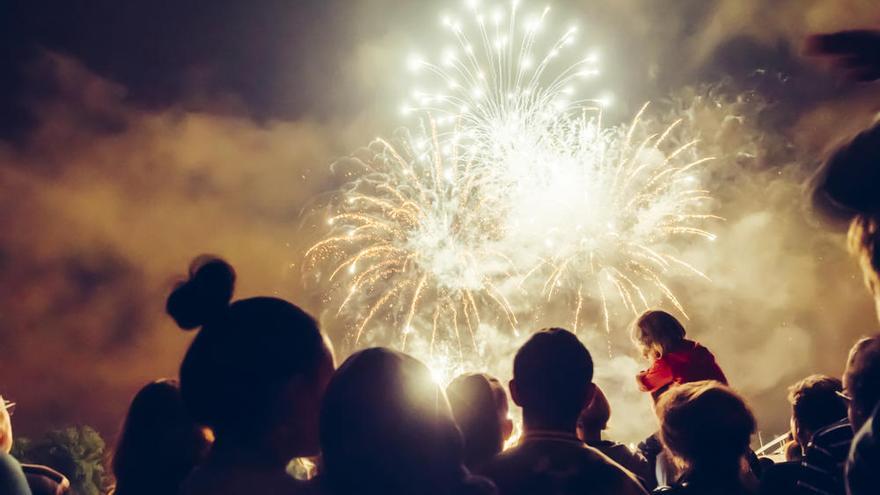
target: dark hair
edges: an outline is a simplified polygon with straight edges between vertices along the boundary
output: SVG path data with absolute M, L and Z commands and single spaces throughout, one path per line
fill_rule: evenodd
M 146 385 L 137 393 L 132 401 L 113 454 L 112 467 L 116 482 L 115 495 L 166 493 L 177 493 L 180 484 L 188 474 L 204 457 L 210 445 L 205 432 L 193 420 L 184 405 L 176 381 L 160 380 Z
M 880 123 L 875 123 L 872 127 L 861 132 L 833 152 L 810 181 L 814 209 L 834 220 L 846 219 L 851 221 L 848 238 L 850 251 L 858 256 L 866 283 L 876 298 L 880 296 L 880 193 L 880 166 Z
M 789 389 L 788 399 L 792 407 L 792 413 L 798 428 L 807 433 L 811 434 L 822 428 L 846 417 L 847 407 L 845 400 L 839 395 L 843 387 L 840 379 L 834 378 L 824 375 L 811 375 L 793 385 Z
M 880 161 L 880 123 L 874 126 L 861 132 L 849 141 L 836 149 L 828 158 L 810 182 L 813 204 L 818 210 L 831 218 L 840 217 L 851 217 L 856 214 L 880 214 L 880 198 L 877 193 L 880 180 L 880 170 L 877 166 Z
M 686 332 L 679 320 L 667 312 L 659 310 L 649 310 L 642 314 L 636 321 L 632 328 L 632 341 L 646 349 L 653 349 L 661 356 L 674 350 L 684 339 Z
M 542 329 L 530 337 L 527 341 L 517 352 L 514 359 L 513 375 L 519 401 L 525 417 L 550 425 L 562 425 L 575 422 L 587 399 L 593 376 L 593 362 L 589 352 L 573 333 L 561 328 Z
M 468 466 L 475 467 L 485 463 L 502 450 L 504 441 L 497 394 L 492 382 L 494 379 L 484 374 L 475 373 L 461 375 L 453 380 L 447 387 L 446 391 L 453 414 L 463 436 L 465 453 L 465 461 Z
M 453 419 L 444 392 L 432 379 L 428 367 L 406 354 L 382 348 L 370 348 L 354 354 L 340 366 L 327 388 L 321 413 L 320 432 L 322 455 L 321 484 L 332 493 L 338 495 L 358 493 L 445 494 L 480 492 L 463 467 L 462 439 Z
M 856 410 L 860 416 L 867 417 L 880 403 L 880 334 L 875 336 L 861 339 L 853 346 L 850 352 L 844 378 L 848 393 L 852 400 L 850 407 Z
M 168 298 L 167 311 L 183 329 L 202 327 L 186 353 L 180 371 L 182 398 L 197 421 L 213 428 L 219 440 L 225 435 L 249 435 L 266 433 L 280 420 L 278 416 L 286 385 L 295 376 L 313 377 L 328 355 L 316 321 L 300 308 L 284 300 L 271 297 L 256 297 L 229 303 L 233 293 L 235 274 L 231 266 L 221 259 L 204 256 L 196 259 L 190 269 L 190 278 L 177 286 Z
M 661 425 L 660 436 L 663 443 L 690 471 L 708 469 L 717 472 L 739 472 L 741 458 L 748 452 L 751 437 L 756 427 L 754 416 L 744 400 L 727 386 L 715 381 L 700 381 L 683 384 L 673 387 L 660 397 L 656 406 Z
M 610 405 L 602 390 L 597 387 L 595 393 L 591 401 L 581 412 L 578 418 L 578 426 L 585 432 L 600 432 L 606 430 L 611 414 Z

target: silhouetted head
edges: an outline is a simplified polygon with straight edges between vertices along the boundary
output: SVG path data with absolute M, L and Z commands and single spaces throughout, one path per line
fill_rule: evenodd
M 372 348 L 355 353 L 340 366 L 327 388 L 321 415 L 322 483 L 333 494 L 395 493 L 408 494 L 412 493 L 437 494 L 468 493 L 461 436 L 455 424 L 443 390 L 432 380 L 431 373 L 425 365 L 408 355 L 383 348 Z
M 466 464 L 472 468 L 480 466 L 500 452 L 505 442 L 512 432 L 512 422 L 508 416 L 509 407 L 506 393 L 498 380 L 484 374 L 463 374 L 456 378 L 448 385 L 446 390 L 455 420 L 461 430 L 464 442 Z
M 792 432 L 799 445 L 807 445 L 816 431 L 842 419 L 847 416 L 847 404 L 840 394 L 843 389 L 841 380 L 823 375 L 811 375 L 798 382 L 789 388 L 788 398 L 792 408 L 791 422 L 792 426 Z
M 686 334 L 684 327 L 673 315 L 661 310 L 650 310 L 642 314 L 633 325 L 631 338 L 645 358 L 656 359 L 672 351 L 682 343 Z
M 188 280 L 178 285 L 168 298 L 167 311 L 184 330 L 202 327 L 185 355 L 180 372 L 182 397 L 195 420 L 214 429 L 218 448 L 225 444 L 234 445 L 239 451 L 245 446 L 258 450 L 279 464 L 286 463 L 291 457 L 313 455 L 318 453 L 317 424 L 320 401 L 333 368 L 332 356 L 313 318 L 295 305 L 274 297 L 258 297 L 230 302 L 234 289 L 235 274 L 231 266 L 221 259 L 202 257 L 193 262 Z
M 858 430 L 870 416 L 872 412 L 880 403 L 880 334 L 859 340 L 850 351 L 847 364 L 843 378 L 843 386 L 845 393 L 850 399 L 848 411 L 849 418 L 854 430 Z
M 687 471 L 735 475 L 739 473 L 743 456 L 748 452 L 751 435 L 755 432 L 756 425 L 753 414 L 742 398 L 728 387 L 716 381 L 702 381 L 678 385 L 661 396 L 656 406 L 661 426 L 660 433 L 661 441 Z
M 517 352 L 514 361 L 513 378 L 509 384 L 513 401 L 523 409 L 524 423 L 528 428 L 558 430 L 574 433 L 577 419 L 582 409 L 592 398 L 594 387 L 592 383 L 593 373 L 593 363 L 590 353 L 574 334 L 564 329 L 550 328 L 535 333 Z
M 880 123 L 875 123 L 872 127 L 863 131 L 833 152 L 812 179 L 811 184 L 814 208 L 830 218 L 850 221 L 849 248 L 859 258 L 866 284 L 874 296 L 880 318 L 880 165 Z
M 596 390 L 591 401 L 581 412 L 578 418 L 577 427 L 578 438 L 586 442 L 593 442 L 601 440 L 601 432 L 607 429 L 607 425 L 611 415 L 610 405 L 601 389 L 596 386 Z
M 194 422 L 183 402 L 177 383 L 169 380 L 162 380 L 148 384 L 135 395 L 120 433 L 113 456 L 112 467 L 116 483 L 115 495 L 162 493 L 176 493 L 180 484 L 192 469 L 203 460 L 210 446 L 205 430 Z

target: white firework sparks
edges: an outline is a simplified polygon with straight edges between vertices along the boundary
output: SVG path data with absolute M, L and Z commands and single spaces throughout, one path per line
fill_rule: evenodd
M 670 138 L 681 123 L 677 121 L 655 133 L 641 120 L 646 104 L 630 124 L 606 129 L 602 127 L 600 110 L 586 111 L 578 118 L 569 118 L 559 125 L 534 156 L 548 165 L 539 167 L 532 176 L 519 178 L 520 187 L 511 196 L 506 234 L 511 243 L 522 246 L 526 253 L 539 253 L 535 262 L 526 257 L 515 258 L 531 266 L 523 278 L 522 286 L 532 293 L 540 292 L 549 299 L 561 293 L 572 295 L 574 307 L 572 329 L 578 329 L 585 297 L 597 299 L 601 304 L 606 332 L 610 331 L 607 293 L 617 294 L 624 307 L 636 314 L 656 304 L 655 295 L 663 297 L 686 316 L 684 308 L 665 281 L 667 272 L 681 269 L 705 278 L 704 274 L 669 251 L 669 244 L 679 238 L 695 236 L 714 241 L 714 235 L 703 228 L 704 222 L 720 218 L 706 212 L 710 193 L 701 186 L 698 176 L 699 167 L 713 158 L 696 156 L 695 141 L 674 144 Z
M 448 156 L 443 154 L 436 129 L 432 125 L 429 131 L 414 136 L 403 131 L 392 143 L 378 138 L 354 161 L 362 173 L 347 186 L 333 216 L 329 217 L 330 235 L 312 246 L 306 253 L 308 272 L 327 266 L 326 280 L 344 279 L 345 283 L 337 314 L 347 311 L 356 313 L 354 344 L 359 343 L 367 327 L 377 319 L 398 329 L 400 346 L 405 349 L 409 334 L 429 328 L 431 352 L 438 341 L 455 341 L 460 355 L 466 347 L 476 348 L 476 331 L 487 308 L 503 315 L 508 324 L 515 328 L 516 318 L 503 292 L 495 285 L 501 277 L 513 278 L 510 260 L 494 247 L 500 234 L 498 226 L 481 213 L 490 208 L 489 202 L 473 184 L 472 163 L 457 156 L 454 151 Z
M 610 331 L 610 304 L 620 304 L 634 314 L 664 298 L 685 314 L 684 307 L 667 284 L 669 274 L 678 269 L 705 276 L 670 249 L 677 239 L 692 236 L 715 238 L 703 225 L 716 217 L 707 212 L 709 194 L 700 184 L 698 167 L 710 159 L 699 156 L 678 122 L 660 128 L 642 119 L 645 105 L 630 125 L 603 128 L 602 109 L 609 97 L 583 98 L 580 83 L 598 76 L 598 51 L 576 49 L 577 26 L 570 26 L 548 43 L 541 43 L 549 9 L 528 13 L 516 1 L 484 13 L 476 4 L 462 17 L 443 16 L 443 23 L 455 45 L 443 50 L 439 64 L 414 56 L 408 66 L 427 78 L 413 91 L 402 109 L 427 123 L 427 131 L 401 135 L 392 142 L 375 140 L 367 154 L 355 160 L 360 170 L 342 192 L 329 221 L 329 235 L 307 250 L 305 269 L 334 284 L 339 304 L 336 312 L 353 320 L 353 343 L 375 327 L 393 328 L 402 348 L 414 332 L 430 341 L 427 361 L 443 360 L 442 368 L 451 369 L 450 342 L 462 360 L 466 348 L 478 350 L 480 324 L 517 326 L 517 313 L 509 299 L 524 294 L 533 300 L 561 298 L 571 302 L 573 331 L 580 327 L 586 299 L 601 306 L 605 330 Z M 442 356 L 433 358 L 438 345 Z

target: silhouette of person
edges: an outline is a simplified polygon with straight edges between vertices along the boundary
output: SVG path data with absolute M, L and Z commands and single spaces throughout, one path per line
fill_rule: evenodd
M 456 426 L 444 392 L 433 380 L 427 367 L 411 356 L 385 348 L 371 348 L 353 354 L 339 368 L 328 386 L 321 413 L 320 432 L 322 452 L 322 462 L 316 484 L 322 493 L 334 495 L 369 494 L 425 495 L 494 494 L 494 488 L 488 480 L 471 476 L 463 463 L 464 455 L 461 436 Z
M 463 436 L 465 452 L 465 463 L 471 469 L 476 469 L 502 451 L 504 444 L 511 436 L 513 429 L 513 421 L 508 417 L 509 407 L 507 395 L 498 379 L 480 373 L 463 374 L 451 381 L 446 390 L 453 414 Z
M 193 262 L 188 280 L 178 285 L 168 297 L 167 311 L 184 331 L 201 327 L 186 353 L 180 369 L 180 384 L 183 401 L 195 421 L 212 429 L 216 440 L 206 461 L 189 475 L 182 485 L 182 494 L 206 494 L 296 493 L 306 487 L 287 474 L 285 468 L 292 458 L 318 455 L 319 450 L 317 430 L 320 402 L 333 370 L 333 357 L 313 318 L 295 305 L 274 297 L 257 297 L 230 302 L 234 293 L 235 273 L 229 264 L 218 258 L 200 257 Z
M 640 453 L 635 452 L 625 445 L 603 438 L 603 432 L 607 429 L 611 414 L 610 404 L 601 389 L 597 386 L 592 401 L 582 410 L 577 423 L 577 436 L 588 445 L 598 450 L 637 476 L 642 484 L 649 489 L 656 485 L 651 467 L 647 460 Z
M 113 495 L 150 495 L 160 493 L 177 493 L 183 481 L 196 465 L 203 461 L 210 447 L 210 441 L 206 430 L 195 423 L 183 402 L 177 382 L 170 380 L 159 380 L 148 384 L 135 395 L 122 428 L 113 454 L 112 469 L 116 481 Z
M 634 476 L 599 452 L 583 443 L 576 435 L 576 424 L 581 411 L 591 400 L 595 392 L 593 382 L 593 362 L 589 352 L 573 333 L 563 329 L 553 328 L 536 332 L 518 351 L 514 359 L 513 374 L 509 387 L 514 403 L 522 408 L 524 435 L 518 445 L 500 454 L 480 471 L 494 481 L 502 495 L 549 493 L 564 495 L 571 494 L 642 494 L 646 493 Z
M 725 385 L 714 381 L 701 381 L 678 385 L 661 396 L 656 406 L 661 425 L 660 433 L 661 441 L 683 469 L 683 473 L 672 487 L 657 489 L 658 493 L 698 495 L 705 494 L 722 495 L 741 495 L 757 493 L 757 483 L 748 477 L 744 468 L 749 451 L 750 438 L 757 427 L 752 413 L 742 398 Z
M 878 316 L 880 318 L 880 185 L 880 122 L 862 132 L 832 153 L 811 181 L 814 207 L 830 216 L 849 220 L 849 249 L 858 257 L 867 287 L 874 297 Z M 861 398 L 849 390 L 845 373 L 843 386 L 854 401 L 849 405 L 849 416 L 853 428 L 858 430 L 852 443 L 846 468 L 847 489 L 850 495 L 876 494 L 880 483 L 880 424 L 877 407 L 869 407 L 876 397 L 869 386 Z M 857 30 L 811 36 L 807 42 L 808 53 L 829 57 L 850 78 L 867 81 L 880 79 L 880 31 Z M 869 377 L 876 376 L 870 365 L 861 370 L 861 365 L 872 361 L 859 357 L 873 355 L 878 336 L 860 342 L 851 350 L 848 362 L 849 378 L 863 376 L 865 383 L 877 382 Z

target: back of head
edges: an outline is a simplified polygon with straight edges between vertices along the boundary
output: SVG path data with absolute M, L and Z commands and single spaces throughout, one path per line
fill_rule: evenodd
M 464 442 L 466 463 L 470 466 L 476 466 L 487 461 L 502 450 L 504 441 L 498 404 L 496 398 L 496 392 L 489 377 L 483 374 L 465 374 L 454 379 L 447 387 L 446 391 L 455 420 L 461 430 Z
M 123 495 L 137 493 L 152 493 L 158 491 L 175 491 L 186 476 L 203 458 L 209 448 L 209 442 L 201 427 L 195 423 L 184 405 L 176 381 L 162 380 L 148 384 L 137 393 L 132 402 L 119 437 L 113 457 L 112 467 L 116 482 L 116 494 Z
M 541 424 L 545 427 L 565 427 L 569 424 L 573 427 L 592 390 L 593 362 L 590 353 L 574 334 L 561 328 L 543 329 L 535 334 L 518 350 L 514 359 L 513 374 L 514 400 L 522 407 L 525 420 Z
M 799 444 L 806 444 L 816 431 L 846 417 L 846 404 L 844 400 L 839 394 L 842 390 L 842 382 L 838 379 L 823 375 L 812 375 L 807 377 L 790 387 L 788 398 L 792 406 L 792 416 L 795 422 Z
M 850 418 L 853 423 L 854 428 L 860 427 L 880 402 L 880 334 L 872 337 L 862 339 L 855 344 L 850 352 L 843 380 L 846 391 L 852 399 L 850 406 Z
M 226 437 L 244 438 L 264 435 L 279 423 L 288 411 L 292 398 L 287 395 L 291 381 L 297 378 L 308 385 L 318 381 L 318 377 L 332 362 L 315 320 L 297 306 L 278 298 L 260 297 L 241 300 L 229 304 L 234 289 L 235 273 L 224 260 L 203 257 L 196 260 L 191 268 L 189 279 L 178 285 L 168 298 L 167 310 L 182 329 L 202 328 L 188 350 L 181 366 L 180 374 L 182 398 L 196 421 L 214 428 L 218 441 Z
M 756 426 L 753 414 L 742 398 L 725 385 L 711 381 L 702 381 L 675 386 L 662 396 L 656 406 L 661 425 L 660 435 L 663 443 L 680 462 L 690 471 L 706 470 L 711 472 L 738 473 L 742 457 L 746 454 Z
M 652 352 L 660 356 L 672 351 L 682 342 L 686 334 L 684 327 L 673 315 L 661 310 L 651 310 L 645 312 L 637 319 L 632 328 L 632 340 L 646 352 Z
M 591 436 L 595 437 L 601 435 L 601 432 L 606 429 L 611 415 L 610 405 L 602 390 L 596 387 L 596 391 L 590 403 L 582 410 L 578 419 L 578 428 L 585 440 Z
M 328 386 L 321 412 L 320 432 L 323 464 L 322 475 L 324 484 L 334 494 L 369 493 L 451 493 L 464 477 L 462 442 L 443 391 L 432 379 L 428 367 L 408 355 L 383 348 L 371 348 L 353 354 L 339 368 Z

